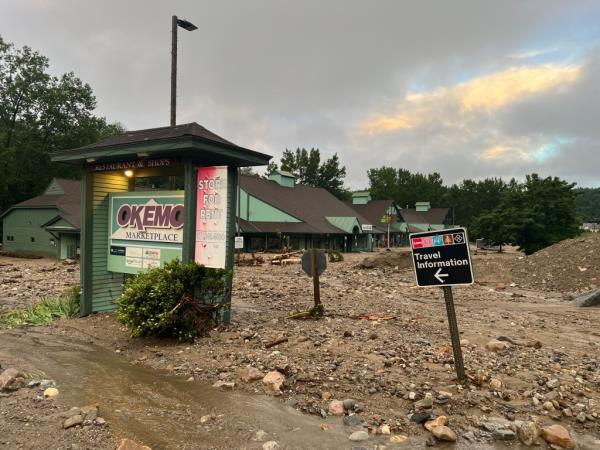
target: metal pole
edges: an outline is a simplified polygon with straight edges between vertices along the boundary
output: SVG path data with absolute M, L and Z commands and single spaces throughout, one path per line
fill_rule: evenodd
M 446 306 L 451 339 L 453 350 L 455 368 L 459 382 L 464 385 L 467 383 L 460 342 L 459 332 L 457 324 L 453 300 L 452 287 L 450 286 L 442 286 Z
M 170 119 L 170 126 L 176 126 L 176 90 L 177 68 L 177 31 L 178 25 L 177 16 L 173 15 L 172 18 L 172 39 L 171 62 L 171 96 Z
M 314 246 L 311 250 L 311 259 L 313 282 L 314 294 L 314 298 L 315 306 L 321 304 L 320 296 L 319 277 L 317 265 L 317 250 Z

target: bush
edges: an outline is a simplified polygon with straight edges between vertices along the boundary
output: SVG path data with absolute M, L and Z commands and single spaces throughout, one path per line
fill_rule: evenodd
M 160 268 L 155 268 L 131 277 L 126 281 L 123 294 L 116 300 L 118 306 L 117 317 L 120 322 L 128 326 L 133 336 L 145 336 L 174 337 L 181 341 L 189 341 L 201 333 L 209 323 L 218 322 L 220 311 L 227 296 L 228 272 L 220 269 L 209 269 L 194 263 L 183 264 L 177 259 Z
M 23 325 L 44 325 L 60 318 L 77 316 L 80 310 L 79 299 L 80 286 L 76 285 L 69 289 L 66 293 L 59 297 L 53 298 L 43 299 L 37 303 L 22 310 L 18 310 L 0 315 L 0 327 L 11 328 Z
M 344 260 L 343 254 L 341 252 L 337 251 L 330 251 L 328 255 L 328 259 L 330 263 L 340 262 Z

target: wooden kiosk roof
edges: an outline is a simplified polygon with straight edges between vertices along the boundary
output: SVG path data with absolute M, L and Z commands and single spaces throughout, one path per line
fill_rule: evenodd
M 266 165 L 272 156 L 239 146 L 221 137 L 195 122 L 185 124 L 125 132 L 83 147 L 65 150 L 59 150 L 52 152 L 52 160 L 59 162 L 75 162 L 93 159 L 97 161 L 125 159 L 138 156 L 142 153 L 152 158 L 165 156 L 174 157 L 189 157 L 193 159 L 201 158 L 204 163 L 219 165 L 240 166 Z

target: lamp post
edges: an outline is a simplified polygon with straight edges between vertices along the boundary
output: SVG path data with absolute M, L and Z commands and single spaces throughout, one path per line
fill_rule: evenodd
M 177 30 L 179 26 L 188 31 L 192 31 L 198 29 L 195 25 L 186 20 L 179 19 L 174 14 L 172 17 L 172 42 L 171 75 L 171 97 L 170 120 L 170 126 L 176 126 L 176 89 L 177 67 Z

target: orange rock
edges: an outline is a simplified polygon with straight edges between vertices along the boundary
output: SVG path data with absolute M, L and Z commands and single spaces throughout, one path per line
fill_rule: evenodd
M 428 431 L 432 431 L 434 427 L 435 428 L 439 426 L 443 426 L 446 425 L 447 421 L 447 417 L 445 416 L 440 416 L 436 418 L 436 419 L 425 422 L 424 426 Z
M 330 392 L 326 391 L 322 393 L 322 398 L 323 400 L 327 400 L 331 399 L 332 395 Z
M 551 444 L 555 444 L 564 448 L 571 449 L 575 448 L 575 443 L 571 437 L 569 431 L 561 425 L 555 425 L 557 424 L 542 428 L 542 436 L 545 441 Z
M 117 449 L 118 450 L 152 450 L 150 447 L 136 443 L 136 442 L 130 439 L 122 439 Z

